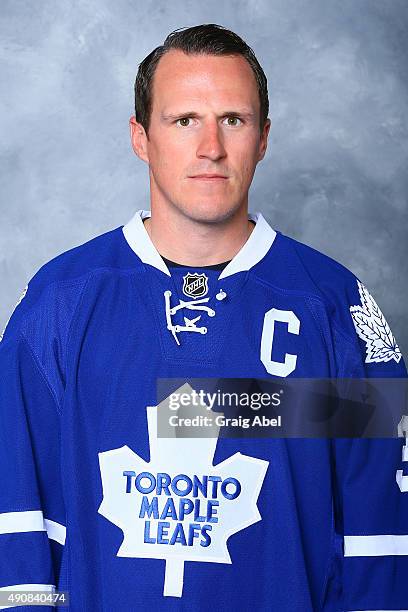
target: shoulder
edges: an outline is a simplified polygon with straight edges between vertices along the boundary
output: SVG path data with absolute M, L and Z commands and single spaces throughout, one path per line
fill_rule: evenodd
M 265 281 L 275 285 L 283 290 L 299 293 L 325 302 L 328 307 L 335 307 L 339 301 L 343 303 L 345 299 L 359 299 L 358 284 L 360 280 L 352 271 L 331 257 L 301 242 L 278 231 L 274 242 L 268 254 L 259 267 L 257 273 L 263 277 Z
M 127 258 L 128 252 L 123 236 L 122 225 L 91 239 L 58 255 L 44 264 L 32 278 L 29 283 L 44 287 L 55 282 L 72 280 L 104 268 L 119 269 L 131 265 L 131 259 Z
M 35 316 L 40 311 L 49 317 L 52 310 L 61 318 L 68 318 L 73 311 L 89 279 L 96 274 L 106 271 L 120 272 L 137 265 L 137 259 L 128 247 L 123 237 L 122 226 L 116 228 L 93 238 L 56 256 L 39 268 L 24 288 L 20 297 L 17 302 L 4 331 L 0 336 L 0 341 L 15 332 L 20 330 L 22 323 L 29 317 Z
M 345 266 L 334 259 L 303 243 L 278 232 L 275 241 L 263 264 L 262 276 L 282 290 L 302 297 L 310 303 L 317 301 L 323 305 L 333 329 L 350 343 L 352 347 L 358 341 L 366 363 L 394 362 L 398 364 L 402 361 L 401 352 L 383 313 L 364 282 Z

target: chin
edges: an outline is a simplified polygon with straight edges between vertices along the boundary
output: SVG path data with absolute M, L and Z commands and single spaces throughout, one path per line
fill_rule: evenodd
M 204 223 L 220 223 L 227 220 L 235 214 L 240 207 L 240 204 L 220 202 L 220 203 L 215 202 L 209 203 L 202 202 L 204 203 L 197 203 L 193 204 L 189 203 L 179 207 L 185 216 L 194 221 Z

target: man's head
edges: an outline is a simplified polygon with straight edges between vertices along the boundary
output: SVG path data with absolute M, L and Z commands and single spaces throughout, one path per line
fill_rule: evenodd
M 256 166 L 265 154 L 270 122 L 267 117 L 269 108 L 266 77 L 251 48 L 236 34 L 216 24 L 206 24 L 170 33 L 163 45 L 157 48 L 141 62 L 135 84 L 135 116 L 130 119 L 132 144 L 137 155 L 149 164 L 152 205 L 174 207 L 189 218 L 203 222 L 219 222 L 227 219 L 239 209 L 247 207 L 247 196 Z M 205 174 L 219 174 L 225 178 L 202 180 L 196 176 Z

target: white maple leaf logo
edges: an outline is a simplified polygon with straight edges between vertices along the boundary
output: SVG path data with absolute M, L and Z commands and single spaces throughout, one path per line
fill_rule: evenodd
M 257 501 L 269 462 L 237 453 L 215 466 L 212 462 L 218 438 L 157 438 L 157 407 L 146 407 L 150 446 L 150 462 L 146 462 L 126 445 L 115 449 L 99 453 L 99 459 L 103 491 L 103 499 L 98 512 L 123 530 L 124 538 L 116 556 L 166 559 L 163 595 L 181 597 L 183 588 L 184 563 L 188 561 L 220 563 L 232 563 L 226 541 L 233 534 L 262 519 L 257 507 Z M 185 391 L 190 385 L 185 385 L 177 391 Z
M 374 299 L 363 284 L 357 280 L 360 297 L 362 306 L 351 306 L 350 311 L 357 334 L 366 344 L 366 363 L 379 362 L 387 362 L 393 359 L 398 363 L 402 356 L 399 348 L 388 324 L 383 314 Z

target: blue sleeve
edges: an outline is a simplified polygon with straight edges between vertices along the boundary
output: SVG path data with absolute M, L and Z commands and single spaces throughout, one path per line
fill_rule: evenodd
M 339 439 L 333 440 L 336 489 L 336 544 L 337 550 L 336 587 L 340 595 L 343 611 L 368 611 L 408 610 L 408 446 L 406 437 L 394 438 Z M 351 290 L 345 316 L 349 318 L 349 341 L 342 348 L 343 362 L 341 376 L 359 378 L 407 378 L 407 371 L 400 350 L 384 316 L 373 298 L 361 282 L 357 280 Z M 398 396 L 407 415 L 404 393 Z
M 34 354 L 25 338 L 20 334 L 15 334 L 0 344 L 0 563 L 0 588 L 4 590 L 30 590 L 53 591 L 58 585 L 60 562 L 65 539 L 65 515 L 60 472 L 60 417 L 55 397 Z M 17 606 L 19 610 L 52 610 L 46 606 Z
M 30 281 L 15 309 L 0 340 L 0 590 L 65 590 L 65 576 L 60 576 L 66 532 L 66 521 L 61 468 L 61 409 L 64 397 L 69 331 L 88 276 L 59 281 L 40 272 Z M 46 610 L 47 606 L 18 606 L 19 610 Z

